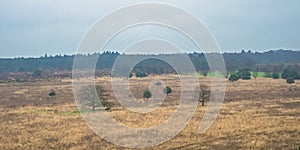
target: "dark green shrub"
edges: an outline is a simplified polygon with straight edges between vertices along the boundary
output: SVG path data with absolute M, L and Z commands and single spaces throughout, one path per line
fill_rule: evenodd
M 285 79 L 291 78 L 296 79 L 300 79 L 300 77 L 299 73 L 293 70 L 287 69 L 288 68 L 284 69 L 283 73 L 282 74 L 282 78 Z
M 151 98 L 152 95 L 150 91 L 149 90 L 145 90 L 143 94 L 143 97 L 147 99 Z
M 167 86 L 164 90 L 164 93 L 168 95 L 168 94 L 172 93 L 172 89 L 171 88 Z
M 294 78 L 289 78 L 285 81 L 289 84 L 291 84 L 295 83 Z
M 148 73 L 142 72 L 137 72 L 136 75 L 136 77 L 141 78 L 149 76 L 146 74 Z
M 56 96 L 56 92 L 53 90 L 52 89 L 48 95 L 52 97 L 55 96 Z
M 240 80 L 239 79 L 239 78 L 236 73 L 234 73 L 230 75 L 229 80 L 230 81 L 232 82 Z
M 246 80 L 250 80 L 251 78 L 251 73 L 249 69 L 240 69 L 237 74 L 240 79 Z
M 277 73 L 272 73 L 272 78 L 275 79 L 279 79 L 280 77 L 281 76 Z

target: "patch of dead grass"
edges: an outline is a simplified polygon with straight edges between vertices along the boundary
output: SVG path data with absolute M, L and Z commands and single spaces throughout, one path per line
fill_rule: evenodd
M 282 80 L 260 79 L 248 81 L 239 81 L 235 83 L 228 83 L 227 92 L 232 93 L 227 95 L 225 99 L 232 97 L 232 101 L 226 101 L 220 113 L 211 128 L 204 134 L 198 134 L 198 128 L 206 108 L 199 106 L 193 118 L 184 130 L 179 133 L 176 137 L 167 142 L 152 148 L 144 148 L 147 149 L 297 149 L 300 145 L 300 128 L 299 124 L 300 120 L 300 97 L 297 91 L 299 87 L 298 83 L 292 86 L 285 84 Z M 122 148 L 106 141 L 95 134 L 85 123 L 77 112 L 78 111 L 73 99 L 70 85 L 65 83 L 59 84 L 33 85 L 1 86 L 1 94 L 7 93 L 1 100 L 0 113 L 0 149 L 120 149 Z M 117 120 L 122 123 L 135 128 L 148 127 L 155 126 L 166 120 L 176 110 L 178 103 L 173 101 L 178 100 L 179 82 L 176 76 L 168 77 L 164 76 L 160 78 L 176 91 L 168 96 L 166 101 L 162 107 L 151 113 L 145 114 L 140 114 L 129 111 L 119 106 L 114 106 L 109 114 Z M 139 85 L 143 88 L 147 88 L 152 79 L 151 77 L 140 80 L 135 78 L 131 86 Z M 45 100 L 48 89 L 55 88 L 59 96 L 51 101 Z M 11 107 L 7 105 L 9 101 L 20 102 L 25 106 L 17 105 L 19 107 Z M 109 87 L 107 79 L 99 79 L 97 83 Z M 202 78 L 202 82 L 209 83 L 209 78 Z M 114 100 L 113 94 L 108 99 Z M 109 91 L 111 95 L 113 91 Z

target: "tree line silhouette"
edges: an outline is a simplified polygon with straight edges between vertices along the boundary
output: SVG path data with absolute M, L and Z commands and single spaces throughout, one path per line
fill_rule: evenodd
M 117 52 L 107 52 L 101 53 L 88 54 L 84 55 L 83 54 L 77 55 L 62 55 L 50 56 L 46 55 L 38 58 L 4 58 L 0 59 L 0 73 L 20 73 L 31 72 L 38 76 L 43 72 L 71 71 L 73 66 L 73 63 L 75 56 L 92 57 L 99 56 L 98 63 L 97 61 L 96 68 L 98 70 L 106 70 L 110 72 L 113 66 L 116 59 L 121 55 L 130 59 L 139 57 L 143 57 L 146 55 L 129 55 L 121 54 Z M 240 69 L 246 68 L 252 71 L 257 71 L 275 73 L 282 73 L 284 69 L 288 68 L 297 72 L 300 72 L 300 51 L 282 50 L 271 51 L 265 52 L 256 52 L 246 51 L 242 50 L 242 52 L 228 53 L 223 53 L 223 55 L 227 71 L 231 72 L 236 71 Z M 139 74 L 143 73 L 152 74 L 157 74 L 176 73 L 175 69 L 170 65 L 162 60 L 156 59 L 147 59 L 138 64 L 134 67 L 132 72 Z M 215 54 L 211 53 L 205 54 L 193 52 L 195 53 L 188 53 L 187 55 L 190 59 L 194 65 L 197 71 L 206 74 L 209 70 L 209 66 L 204 56 L 213 55 Z M 180 54 L 162 54 L 158 56 L 165 57 L 173 57 L 176 55 L 182 55 Z

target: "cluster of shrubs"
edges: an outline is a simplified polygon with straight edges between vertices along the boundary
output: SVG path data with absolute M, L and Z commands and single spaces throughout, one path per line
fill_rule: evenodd
M 278 73 L 272 73 L 271 76 L 273 79 L 279 79 L 280 78 L 280 74 Z
M 241 69 L 236 72 L 232 73 L 230 73 L 229 80 L 230 81 L 235 82 L 233 81 L 238 81 L 240 79 L 244 80 L 248 80 L 251 79 L 251 74 L 250 69 Z M 281 74 L 281 77 L 284 79 L 286 79 L 286 82 L 290 84 L 295 83 L 295 79 L 296 80 L 300 79 L 300 77 L 299 73 L 293 70 L 289 69 L 286 68 Z M 266 73 L 265 77 L 269 77 L 275 79 L 279 79 L 280 77 L 280 73 Z M 257 77 L 255 76 L 254 76 L 255 78 Z
M 152 96 L 151 91 L 149 90 L 145 90 L 143 94 L 143 97 L 147 99 L 151 98 Z M 172 89 L 168 86 L 164 88 L 163 92 L 167 95 L 171 93 L 172 93 Z M 158 86 L 160 86 L 159 84 Z
M 284 69 L 283 73 L 282 74 L 282 78 L 285 79 L 286 79 L 287 83 L 291 84 L 296 82 L 294 81 L 300 79 L 300 75 L 298 74 L 299 73 L 293 70 L 288 69 Z
M 250 69 L 241 69 L 237 72 L 233 73 L 231 73 L 229 77 L 229 81 L 233 81 L 232 82 L 236 81 L 240 79 L 245 80 L 250 80 L 251 78 L 251 74 Z
M 137 78 L 143 78 L 148 76 L 149 75 L 145 72 L 143 72 L 139 71 L 141 72 L 136 72 L 135 75 Z M 129 76 L 129 78 L 133 77 L 133 73 L 130 73 Z

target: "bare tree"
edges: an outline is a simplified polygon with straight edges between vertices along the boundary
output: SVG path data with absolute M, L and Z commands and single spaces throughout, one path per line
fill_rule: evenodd
M 111 106 L 112 107 L 114 105 L 113 102 L 109 102 L 107 97 L 109 96 L 108 91 L 106 90 L 101 86 L 96 86 L 96 90 L 100 101 L 101 104 L 102 102 L 102 106 L 107 108 L 105 108 L 105 110 L 109 110 Z
M 89 85 L 82 87 L 80 91 L 81 95 L 81 102 L 85 103 L 82 105 L 85 105 L 93 108 L 92 109 L 94 112 L 98 106 L 99 107 L 101 102 L 100 100 L 104 101 L 103 100 L 107 95 L 102 87 L 98 86 L 94 87 L 93 85 Z M 96 92 L 94 91 L 95 89 L 96 87 Z
M 200 101 L 203 107 L 205 103 L 205 102 L 209 100 L 211 92 L 208 86 L 206 85 L 201 85 L 199 90 L 197 90 L 199 93 L 199 103 Z

